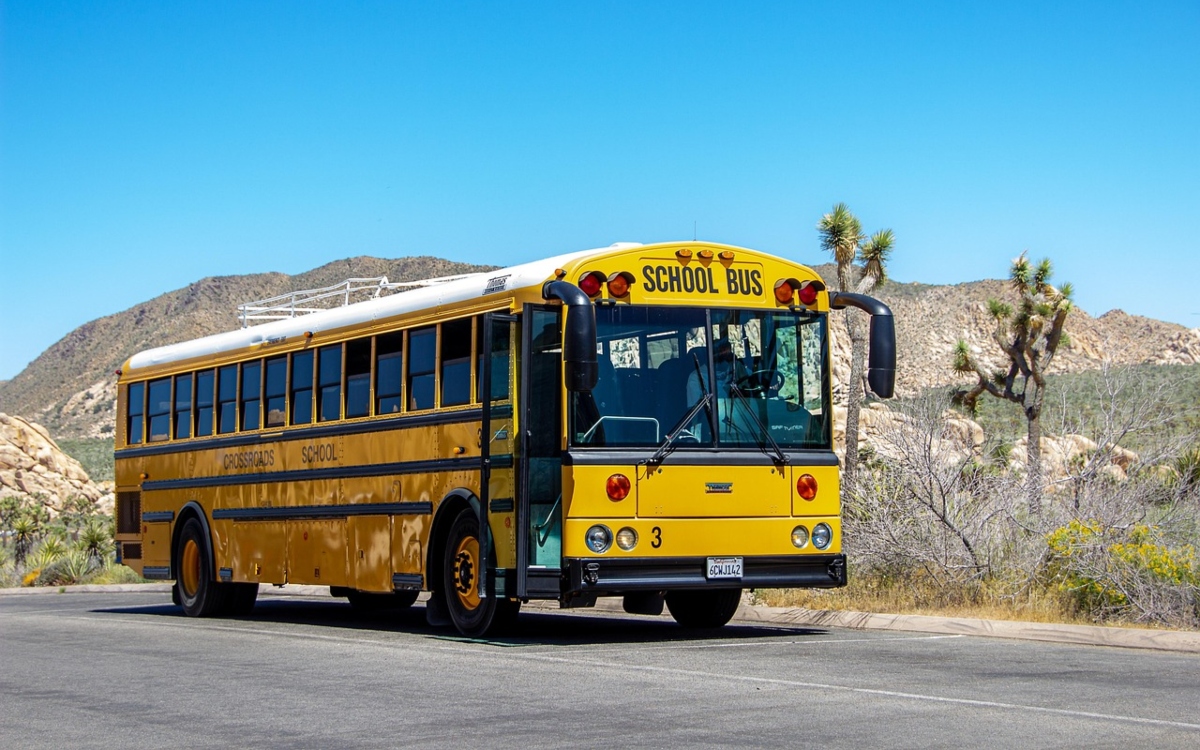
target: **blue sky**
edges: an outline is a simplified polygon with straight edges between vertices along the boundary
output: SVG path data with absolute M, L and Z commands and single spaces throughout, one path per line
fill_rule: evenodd
M 0 318 L 0 378 L 11 377 L 72 328 L 207 276 L 269 271 L 296 273 L 348 255 L 436 255 L 460 261 L 506 264 L 609 243 L 698 237 L 761 249 L 813 264 L 826 261 L 813 226 L 835 202 L 846 201 L 870 230 L 891 226 L 898 238 L 891 273 L 896 280 L 951 283 L 1006 275 L 1009 261 L 1023 250 L 1055 260 L 1057 279 L 1075 282 L 1078 305 L 1095 315 L 1112 308 L 1200 327 L 1200 242 L 1189 224 L 1200 215 L 1200 3 L 821 3 L 68 2 L 0 0 L 0 271 L 5 302 Z

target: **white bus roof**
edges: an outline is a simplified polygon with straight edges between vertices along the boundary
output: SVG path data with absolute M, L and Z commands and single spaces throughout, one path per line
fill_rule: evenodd
M 301 336 L 306 332 L 316 333 L 393 317 L 402 314 L 480 298 L 485 295 L 539 284 L 552 277 L 556 269 L 583 258 L 638 247 L 641 243 L 615 243 L 610 246 L 566 254 L 515 266 L 470 275 L 464 278 L 344 306 L 170 345 L 142 351 L 131 358 L 124 372 L 243 349 L 268 341 Z M 502 287 L 494 288 L 492 282 L 505 276 Z

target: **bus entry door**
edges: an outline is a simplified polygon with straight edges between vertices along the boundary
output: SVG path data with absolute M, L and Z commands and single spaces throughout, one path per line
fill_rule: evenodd
M 562 335 L 561 306 L 526 306 L 523 323 L 518 423 L 521 434 L 519 469 L 520 487 L 518 494 L 518 597 L 559 597 L 561 591 L 563 510 L 562 503 Z

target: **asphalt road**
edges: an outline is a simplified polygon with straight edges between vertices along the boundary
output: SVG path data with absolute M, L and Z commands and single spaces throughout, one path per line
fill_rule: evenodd
M 524 612 L 519 636 L 493 641 L 466 640 L 426 627 L 421 605 L 401 614 L 360 616 L 340 600 L 320 598 L 263 598 L 251 617 L 233 620 L 189 620 L 161 593 L 0 596 L 0 748 L 196 748 L 565 747 L 1045 747 L 1200 748 L 1200 656 L 952 636 L 735 624 L 705 637 L 689 636 L 668 619 L 624 617 L 587 612 Z

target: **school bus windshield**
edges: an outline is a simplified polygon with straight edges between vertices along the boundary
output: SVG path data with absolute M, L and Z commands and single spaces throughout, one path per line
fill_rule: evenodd
M 782 448 L 829 448 L 831 431 L 826 351 L 826 315 L 785 311 L 648 307 L 625 305 L 596 308 L 599 370 L 598 383 L 591 393 L 573 393 L 570 430 L 572 447 L 655 447 L 676 431 L 675 447 L 734 448 L 760 448 L 773 441 Z M 684 425 L 680 423 L 707 392 L 711 402 Z

